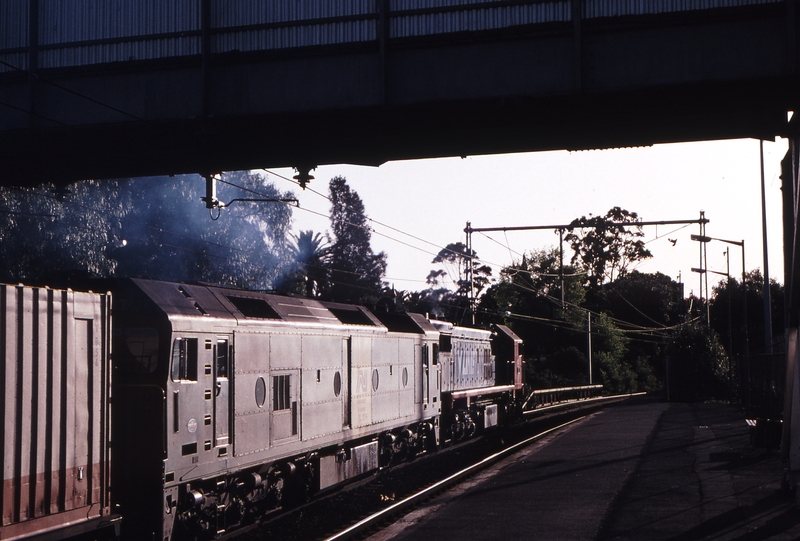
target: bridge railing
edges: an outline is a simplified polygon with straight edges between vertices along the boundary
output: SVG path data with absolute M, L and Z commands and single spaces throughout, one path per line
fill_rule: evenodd
M 474 33 L 548 25 L 571 33 L 573 13 L 579 13 L 582 19 L 651 15 L 684 11 L 736 8 L 749 5 L 780 3 L 784 0 L 387 0 L 169 0 L 4 0 L 0 4 L 0 72 L 25 72 L 45 69 L 194 57 L 209 55 L 275 51 L 293 49 L 335 47 L 440 35 L 469 36 Z

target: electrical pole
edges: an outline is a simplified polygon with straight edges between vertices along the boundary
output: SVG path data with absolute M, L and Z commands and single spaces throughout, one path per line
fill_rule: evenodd
M 469 293 L 468 297 L 471 316 L 471 322 L 474 327 L 476 320 L 476 302 L 474 292 L 474 264 L 472 250 L 472 231 L 471 222 L 467 221 L 465 230 L 466 236 L 466 249 L 468 258 L 466 271 L 469 285 Z
M 765 351 L 768 355 L 773 353 L 772 342 L 771 300 L 769 278 L 768 253 L 767 230 L 766 205 L 765 175 L 764 166 L 764 157 L 763 140 L 760 140 L 761 187 L 762 209 L 762 233 L 763 239 L 764 279 L 763 288 L 764 310 L 764 328 Z
M 592 340 L 591 317 L 591 311 L 587 311 L 588 334 L 587 343 L 588 369 L 588 380 L 590 386 L 593 382 L 592 373 Z

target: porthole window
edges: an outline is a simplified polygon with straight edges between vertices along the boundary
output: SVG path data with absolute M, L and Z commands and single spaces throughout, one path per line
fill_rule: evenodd
M 334 388 L 334 393 L 336 397 L 340 396 L 342 384 L 341 376 L 340 372 L 337 371 L 334 376 L 333 386 Z
M 259 377 L 256 382 L 255 387 L 255 396 L 256 404 L 259 408 L 263 407 L 266 401 L 267 395 L 267 390 L 266 383 L 263 377 Z
M 379 385 L 379 374 L 377 369 L 373 370 L 372 378 L 372 382 L 373 390 L 377 392 Z
M 402 383 L 403 387 L 407 387 L 408 383 L 409 376 L 408 375 L 408 368 L 404 367 L 402 375 Z

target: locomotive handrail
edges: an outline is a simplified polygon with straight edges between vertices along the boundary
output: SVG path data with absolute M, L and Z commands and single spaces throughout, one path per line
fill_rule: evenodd
M 570 387 L 551 388 L 539 389 L 534 390 L 529 394 L 533 395 L 550 393 L 559 392 L 571 391 L 584 390 L 602 390 L 604 386 L 599 384 L 597 385 L 589 385 Z
M 514 385 L 506 385 L 502 386 L 489 387 L 459 391 L 455 391 L 449 394 L 455 399 L 464 398 L 497 393 L 514 391 L 515 387 Z
M 531 391 L 523 403 L 522 409 L 527 410 L 532 401 L 534 404 L 534 409 L 538 405 L 558 403 L 568 399 L 584 399 L 602 393 L 603 389 L 603 385 L 598 384 L 596 385 L 586 385 L 570 387 L 565 387 L 538 389 Z M 551 400 L 538 400 L 543 397 L 551 397 Z

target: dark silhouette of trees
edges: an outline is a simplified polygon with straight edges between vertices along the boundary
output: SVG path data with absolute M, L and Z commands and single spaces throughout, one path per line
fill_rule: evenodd
M 291 285 L 285 288 L 290 292 L 299 293 L 309 298 L 321 297 L 327 295 L 330 285 L 328 264 L 330 257 L 330 245 L 327 238 L 320 233 L 308 230 L 292 236 L 295 243 L 289 247 L 291 253 L 295 261 L 296 267 L 291 278 L 287 280 Z
M 490 284 L 492 271 L 491 267 L 479 263 L 477 253 L 473 250 L 468 250 L 465 244 L 461 242 L 447 244 L 434 258 L 431 263 L 442 265 L 443 269 L 433 270 L 429 273 L 427 281 L 431 283 L 446 276 L 450 276 L 457 288 L 455 294 L 469 298 L 471 289 L 476 297 Z M 471 282 L 468 275 L 468 268 L 471 258 L 473 262 L 473 277 Z
M 129 204 L 127 197 L 117 191 L 117 183 L 106 184 L 95 181 L 86 181 L 58 189 L 51 185 L 44 185 L 34 188 L 0 188 L 0 279 L 7 281 L 23 281 L 31 284 L 48 283 L 57 284 L 67 276 L 90 277 L 110 276 L 116 270 L 117 262 L 107 256 L 119 241 L 117 233 L 121 219 L 127 212 Z
M 590 287 L 596 288 L 606 281 L 613 281 L 617 277 L 624 277 L 631 263 L 652 257 L 651 253 L 640 239 L 645 235 L 637 224 L 640 220 L 637 213 L 628 211 L 619 207 L 613 207 L 603 216 L 586 216 L 573 220 L 570 224 L 569 232 L 564 237 L 574 251 L 572 263 L 577 264 L 587 271 L 587 281 Z
M 722 345 L 733 355 L 743 355 L 746 347 L 753 354 L 763 353 L 765 349 L 763 287 L 764 279 L 759 268 L 746 273 L 746 290 L 747 320 L 743 316 L 745 301 L 741 282 L 732 277 L 729 282 L 721 282 L 713 288 L 709 307 L 711 327 L 719 334 Z M 784 314 L 785 291 L 783 286 L 774 280 L 770 280 L 770 293 L 773 341 L 782 344 L 785 327 Z M 748 344 L 744 344 L 747 337 Z
M 435 317 L 460 324 L 471 325 L 472 321 L 470 302 L 470 291 L 473 291 L 476 299 L 491 282 L 492 269 L 488 265 L 480 264 L 477 253 L 473 250 L 469 251 L 463 242 L 450 243 L 433 258 L 432 263 L 440 266 L 440 268 L 431 270 L 426 279 L 429 287 L 416 304 L 416 310 L 431 314 Z M 470 281 L 468 268 L 471 257 L 473 261 L 473 277 Z M 456 289 L 451 289 L 445 285 L 447 278 L 451 280 Z
M 698 320 L 693 320 L 678 327 L 667 342 L 666 351 L 670 384 L 670 399 L 675 400 L 728 399 L 732 398 L 731 364 L 717 333 Z
M 386 253 L 375 254 L 370 246 L 371 234 L 363 203 L 357 193 L 351 190 L 344 177 L 338 176 L 330 180 L 329 186 L 332 205 L 330 217 L 333 234 L 333 241 L 330 251 L 330 299 L 339 302 L 347 302 L 373 304 L 381 297 L 386 264 Z
M 207 282 L 252 289 L 275 289 L 288 269 L 289 259 L 287 238 L 291 217 L 291 206 L 279 203 L 237 203 L 223 210 L 218 219 L 214 221 L 199 203 L 205 189 L 205 181 L 195 175 L 171 178 L 138 179 L 121 183 L 120 188 L 133 202 L 118 234 L 128 243 L 111 254 L 119 263 L 118 273 L 124 276 L 144 276 L 157 279 Z M 248 172 L 225 173 L 218 187 L 218 198 L 224 202 L 242 196 L 242 191 L 234 186 L 274 199 L 291 197 L 292 193 L 282 193 L 259 175 Z

